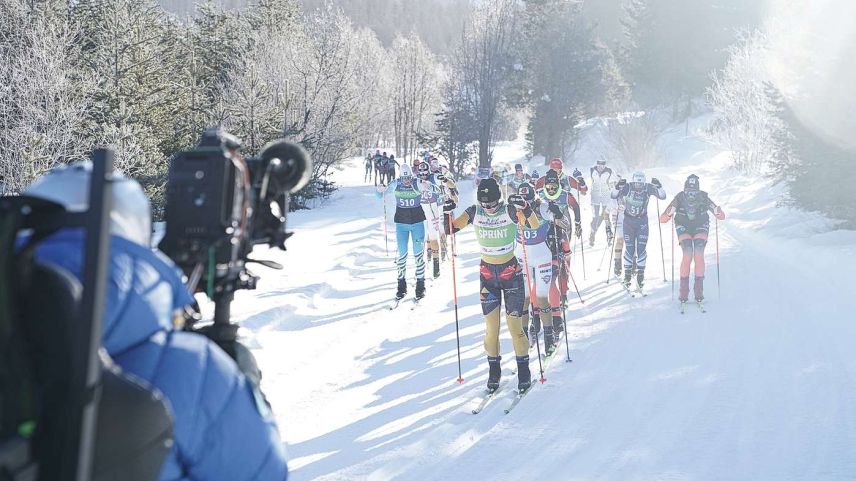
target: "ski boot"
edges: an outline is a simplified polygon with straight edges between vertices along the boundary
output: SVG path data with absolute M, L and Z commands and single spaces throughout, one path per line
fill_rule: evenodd
M 529 356 L 516 356 L 518 372 L 518 392 L 523 392 L 529 389 L 532 381 L 529 365 Z
M 631 269 L 626 269 L 624 274 L 624 278 L 623 283 L 624 287 L 629 290 L 631 285 L 631 281 L 632 275 L 633 273 Z
M 637 274 L 636 279 L 637 283 L 637 287 L 639 291 L 643 291 L 642 290 L 644 286 L 644 271 L 638 271 Z
M 440 275 L 440 259 L 436 255 L 433 259 L 433 275 L 434 279 L 437 279 Z
M 487 383 L 487 388 L 488 392 L 493 392 L 497 390 L 499 386 L 500 382 L 501 372 L 501 368 L 500 364 L 501 358 L 500 356 L 494 357 L 488 356 L 489 371 L 489 375 Z
M 403 279 L 398 279 L 398 284 L 397 291 L 395 296 L 396 300 L 400 300 L 404 298 L 407 292 L 407 285 L 406 280 L 402 278 Z
M 545 352 L 545 356 L 550 356 L 556 348 L 556 339 L 554 338 L 554 334 L 552 326 L 544 326 L 544 334 Z
M 621 277 L 622 269 L 622 262 L 620 258 L 616 258 L 614 261 L 614 273 L 617 279 Z
M 700 303 L 704 301 L 703 288 L 704 276 L 696 276 L 695 278 L 694 287 L 693 292 L 694 290 L 694 296 L 697 303 Z
M 562 318 L 559 316 L 553 316 L 552 318 L 553 330 L 557 339 L 560 336 L 564 329 Z
M 425 295 L 425 283 L 424 279 L 417 279 L 416 284 L 415 293 L 415 297 L 417 300 L 423 298 Z
M 593 247 L 595 244 L 595 231 L 592 231 L 592 232 L 590 235 L 589 241 L 590 247 Z

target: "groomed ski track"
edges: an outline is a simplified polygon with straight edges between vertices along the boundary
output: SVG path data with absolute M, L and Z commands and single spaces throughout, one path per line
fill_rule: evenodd
M 240 292 L 233 309 L 264 372 L 263 387 L 273 407 L 289 452 L 290 480 L 622 480 L 856 480 L 856 329 L 852 306 L 856 234 L 846 231 L 824 233 L 828 225 L 812 215 L 776 208 L 774 196 L 763 191 L 763 182 L 740 178 L 726 168 L 727 158 L 702 153 L 671 156 L 668 168 L 650 169 L 645 173 L 662 179 L 670 200 L 691 171 L 701 176 L 702 185 L 730 216 L 720 227 L 722 294 L 717 296 L 713 225 L 707 254 L 706 315 L 690 305 L 682 317 L 663 278 L 654 200 L 651 204 L 647 297 L 631 299 L 616 282 L 605 285 L 606 269 L 596 272 L 605 241 L 602 229 L 594 248 L 586 247 L 586 281 L 577 255 L 573 273 L 587 303 L 582 307 L 572 294 L 567 320 L 573 364 L 555 360 L 544 384 L 536 387 L 509 416 L 502 413 L 514 391 L 509 388 L 477 415 L 472 415 L 487 376 L 478 288 L 478 254 L 471 226 L 457 237 L 457 271 L 464 384 L 458 385 L 450 263 L 446 262 L 419 309 L 386 310 L 395 288 L 395 237 L 389 204 L 389 256 L 385 255 L 381 203 L 375 199 L 374 187 L 363 184 L 360 159 L 335 177 L 341 188 L 332 201 L 319 208 L 290 215 L 289 227 L 296 231 L 286 254 L 257 249 L 255 257 L 278 260 L 286 270 L 253 269 L 263 277 L 256 292 Z M 503 320 L 502 332 L 503 374 L 510 382 L 513 353 Z M 522 155 L 517 144 L 498 150 L 498 161 L 515 161 Z M 670 225 L 663 225 L 666 267 L 670 267 Z M 586 237 L 590 220 L 589 198 L 581 200 Z M 461 181 L 463 199 L 472 200 L 470 181 Z M 589 165 L 575 165 L 587 175 Z M 564 342 L 557 356 L 565 357 Z M 413 297 L 413 281 L 406 302 Z

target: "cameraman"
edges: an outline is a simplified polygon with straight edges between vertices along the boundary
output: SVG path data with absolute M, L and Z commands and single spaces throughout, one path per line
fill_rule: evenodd
M 151 227 L 149 202 L 137 181 L 116 175 L 114 179 L 107 295 L 101 343 L 124 371 L 142 378 L 161 391 L 169 402 L 174 420 L 175 443 L 161 470 L 160 480 L 284 480 L 288 476 L 284 450 L 270 410 L 259 390 L 239 370 L 235 362 L 210 340 L 198 334 L 176 331 L 173 327 L 173 313 L 195 302 L 181 281 L 179 272 L 168 258 L 150 247 Z M 27 188 L 26 194 L 60 203 L 71 213 L 86 210 L 92 165 L 84 162 L 53 169 Z M 78 229 L 65 229 L 38 243 L 37 258 L 64 267 L 79 278 L 82 274 L 84 234 Z

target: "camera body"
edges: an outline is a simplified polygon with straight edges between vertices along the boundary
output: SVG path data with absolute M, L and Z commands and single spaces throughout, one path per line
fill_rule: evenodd
M 189 286 L 193 292 L 204 292 L 215 301 L 219 295 L 239 289 L 255 287 L 255 278 L 244 268 L 254 245 L 264 244 L 283 249 L 289 235 L 285 229 L 289 193 L 299 190 L 307 183 L 311 170 L 311 161 L 301 146 L 281 140 L 269 143 L 255 156 L 245 158 L 240 154 L 241 144 L 237 138 L 219 129 L 207 129 L 196 148 L 176 153 L 171 161 L 166 192 L 166 233 L 159 246 L 183 271 L 189 280 Z

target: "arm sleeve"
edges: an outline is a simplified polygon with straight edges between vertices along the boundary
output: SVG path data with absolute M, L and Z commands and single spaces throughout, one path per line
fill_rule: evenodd
M 224 352 L 210 344 L 203 387 L 198 399 L 199 441 L 193 454 L 195 461 L 188 467 L 191 479 L 206 480 L 227 480 L 242 481 L 246 480 L 281 481 L 286 480 L 287 470 L 284 449 L 269 409 L 264 401 L 259 399 L 245 378 Z
M 580 185 L 579 181 L 575 178 L 569 175 L 565 177 L 571 189 L 578 190 L 580 194 L 584 194 L 588 192 L 588 185 Z
M 678 201 L 678 195 L 676 195 L 666 208 L 663 213 L 665 213 L 672 216 L 672 212 L 676 210 Z
M 473 222 L 475 215 L 476 208 L 474 205 L 469 207 L 458 217 L 453 220 L 453 232 L 457 232 Z
M 715 212 L 715 209 L 718 207 L 716 203 L 706 195 L 706 199 L 708 203 L 708 210 L 712 212 Z
M 657 187 L 652 184 L 649 184 L 649 194 L 652 195 L 656 196 L 657 198 L 661 200 L 665 200 L 666 198 L 666 193 L 663 187 Z
M 576 199 L 568 192 L 567 198 L 569 209 L 573 210 L 574 218 L 575 222 L 580 222 L 581 216 L 580 207 Z

